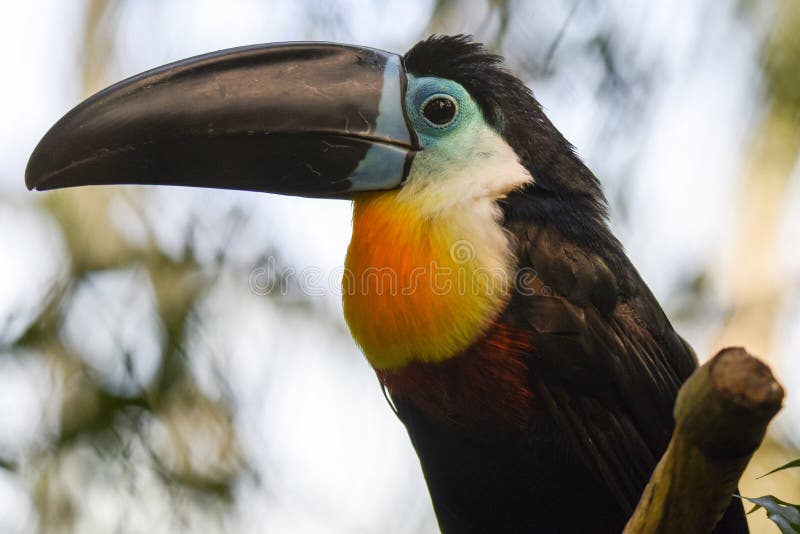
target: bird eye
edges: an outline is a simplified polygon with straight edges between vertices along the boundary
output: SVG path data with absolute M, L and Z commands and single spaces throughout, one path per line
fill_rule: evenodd
M 458 103 L 452 96 L 441 94 L 437 94 L 431 96 L 424 101 L 422 105 L 422 116 L 434 127 L 439 128 L 443 128 L 453 123 L 458 114 Z

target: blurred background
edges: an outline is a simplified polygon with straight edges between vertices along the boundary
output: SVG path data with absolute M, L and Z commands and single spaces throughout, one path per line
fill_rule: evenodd
M 754 478 L 800 454 L 800 2 L 741 0 L 338 0 L 332 1 L 28 0 L 4 2 L 1 9 L 0 160 L 0 532 L 140 533 L 185 532 L 434 533 L 438 530 L 418 464 L 404 430 L 385 403 L 376 379 L 348 335 L 341 313 L 338 283 L 350 229 L 350 203 L 286 198 L 248 193 L 170 188 L 112 187 L 29 194 L 23 185 L 24 166 L 35 144 L 52 123 L 83 98 L 115 81 L 173 60 L 237 45 L 286 40 L 335 40 L 402 52 L 431 32 L 469 32 L 507 57 L 510 67 L 530 85 L 548 113 L 602 181 L 610 201 L 613 228 L 678 329 L 705 358 L 724 345 L 740 344 L 767 360 L 788 390 L 787 404 L 741 482 L 743 495 L 771 494 L 800 503 L 800 477 L 790 470 L 759 480 Z M 754 532 L 778 532 L 760 510 L 751 516 Z M 291 273 L 320 273 L 310 281 Z

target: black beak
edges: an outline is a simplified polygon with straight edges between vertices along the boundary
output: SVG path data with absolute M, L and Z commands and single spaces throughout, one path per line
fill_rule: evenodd
M 25 180 L 29 189 L 43 190 L 83 185 L 110 184 L 158 184 L 235 189 L 315 197 L 347 197 L 351 192 L 397 188 L 403 181 L 418 147 L 416 137 L 407 122 L 404 106 L 406 79 L 400 56 L 373 49 L 324 43 L 292 43 L 250 46 L 217 52 L 166 65 L 127 79 L 90 97 L 59 120 L 38 144 L 28 163 Z

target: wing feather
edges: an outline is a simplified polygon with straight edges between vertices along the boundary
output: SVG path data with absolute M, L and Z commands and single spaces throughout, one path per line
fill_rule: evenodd
M 535 271 L 540 290 L 533 295 L 517 295 L 511 308 L 534 334 L 534 348 L 530 356 L 532 386 L 574 451 L 599 475 L 627 513 L 632 511 L 658 459 L 664 452 L 673 429 L 672 409 L 679 387 L 696 366 L 696 359 L 687 344 L 675 333 L 657 302 L 630 264 L 621 272 L 612 272 L 600 256 L 571 244 L 553 230 L 528 227 L 520 239 L 522 266 Z

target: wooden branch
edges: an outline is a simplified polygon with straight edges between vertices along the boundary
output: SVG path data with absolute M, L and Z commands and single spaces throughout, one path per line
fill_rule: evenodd
M 679 391 L 674 411 L 676 428 L 668 448 L 658 464 L 632 516 L 624 529 L 624 534 L 654 533 L 708 534 L 726 510 L 740 478 L 752 455 L 763 439 L 768 424 L 781 407 L 784 393 L 767 366 L 741 348 L 727 348 L 696 370 Z

